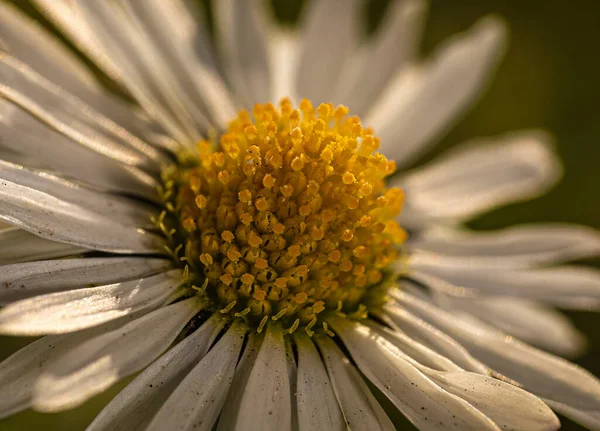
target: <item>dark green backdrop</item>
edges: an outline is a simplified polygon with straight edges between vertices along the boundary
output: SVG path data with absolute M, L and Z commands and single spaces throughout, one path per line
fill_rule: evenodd
M 479 17 L 492 12 L 505 17 L 511 29 L 510 48 L 493 85 L 483 100 L 424 160 L 429 159 L 444 149 L 475 136 L 496 134 L 522 128 L 540 127 L 551 131 L 557 138 L 558 150 L 565 164 L 566 175 L 562 183 L 546 196 L 528 203 L 510 206 L 485 215 L 471 224 L 476 228 L 496 228 L 519 222 L 546 221 L 564 221 L 582 223 L 600 228 L 600 204 L 598 198 L 600 183 L 600 61 L 599 57 L 600 31 L 600 2 L 596 0 L 430 0 L 430 11 L 423 43 L 423 52 L 427 53 L 444 38 L 469 26 Z M 82 430 L 109 399 L 122 387 L 122 383 L 105 394 L 94 398 L 76 410 L 60 414 L 44 415 L 28 411 L 0 422 L 0 429 L 7 431 L 24 430 Z M 568 313 L 579 328 L 589 336 L 591 346 L 587 354 L 576 361 L 600 377 L 600 313 Z M 292 24 L 303 2 L 299 0 L 274 0 L 279 19 Z M 365 12 L 372 28 L 385 11 L 388 0 L 365 1 Z M 5 358 L 28 340 L 0 337 L 0 359 Z M 576 430 L 581 428 L 563 419 L 563 430 Z M 27 10 L 31 10 L 26 0 L 9 0 Z M 404 421 L 398 424 L 404 429 L 411 428 Z M 588 262 L 600 267 L 600 259 Z M 2 392 L 0 396 L 11 396 Z

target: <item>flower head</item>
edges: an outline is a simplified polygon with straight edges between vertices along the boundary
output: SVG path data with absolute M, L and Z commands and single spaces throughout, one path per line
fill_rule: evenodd
M 91 424 L 88 430 L 138 430 L 393 429 L 392 422 L 375 396 L 384 396 L 419 429 L 550 430 L 560 425 L 551 408 L 592 428 L 599 426 L 600 382 L 589 373 L 549 352 L 572 356 L 583 346 L 580 334 L 552 307 L 599 308 L 600 275 L 592 270 L 565 266 L 541 267 L 600 252 L 599 233 L 577 225 L 521 226 L 490 234 L 459 229 L 460 222 L 491 207 L 541 194 L 559 178 L 560 167 L 543 132 L 521 132 L 467 145 L 420 169 L 402 170 L 472 102 L 501 54 L 505 29 L 497 18 L 484 19 L 422 63 L 416 59 L 414 41 L 424 8 L 421 1 L 398 1 L 376 36 L 363 46 L 354 30 L 359 8 L 356 1 L 313 0 L 299 31 L 290 34 L 274 27 L 258 3 L 242 0 L 216 2 L 216 49 L 191 1 L 104 2 L 34 0 L 36 5 L 135 103 L 131 104 L 102 88 L 89 70 L 48 34 L 4 2 L 0 7 L 0 128 L 0 218 L 15 227 L 0 231 L 2 272 L 0 334 L 43 336 L 0 364 L 1 418 L 30 407 L 51 413 L 77 406 L 124 377 L 140 372 Z
M 182 169 L 175 164 L 163 174 L 164 185 L 161 192 L 167 208 L 171 208 L 172 220 L 168 220 L 167 210 L 156 222 L 168 237 L 177 262 L 184 261 L 187 282 L 201 286 L 196 288 L 207 302 L 222 313 L 257 323 L 259 334 L 270 319 L 287 325 L 290 335 L 300 328 L 312 336 L 314 328 L 320 328 L 332 312 L 366 315 L 368 302 L 384 302 L 385 289 L 384 272 L 399 256 L 398 248 L 407 236 L 395 220 L 401 209 L 403 194 L 399 188 L 385 189 L 385 178 L 394 173 L 395 165 L 379 153 L 373 154 L 380 142 L 369 130 L 364 130 L 358 117 L 347 117 L 347 108 L 323 104 L 316 109 L 305 99 L 296 110 L 286 98 L 278 111 L 272 104 L 254 106 L 252 116 L 243 110 L 221 136 L 219 145 L 203 140 L 198 145 L 198 155 L 182 156 L 190 166 Z

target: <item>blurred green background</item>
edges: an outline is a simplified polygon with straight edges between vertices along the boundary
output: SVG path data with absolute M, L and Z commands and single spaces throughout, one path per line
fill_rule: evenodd
M 600 200 L 597 195 L 600 184 L 600 61 L 598 48 L 600 44 L 600 2 L 596 0 L 581 0 L 570 2 L 563 0 L 430 0 L 430 11 L 421 49 L 425 55 L 447 36 L 465 29 L 484 14 L 495 13 L 505 18 L 511 30 L 510 48 L 493 84 L 483 99 L 422 161 L 429 160 L 444 149 L 473 137 L 491 135 L 524 128 L 545 128 L 557 137 L 557 149 L 564 162 L 566 175 L 562 182 L 547 195 L 534 201 L 499 209 L 472 222 L 473 228 L 499 228 L 513 223 L 541 221 L 563 221 L 587 224 L 600 229 Z M 120 383 L 108 392 L 91 400 L 76 410 L 59 414 L 41 414 L 29 411 L 0 422 L 0 429 L 4 431 L 29 430 L 82 430 L 125 383 Z M 590 349 L 576 362 L 600 377 L 600 313 L 570 312 L 569 316 L 590 339 Z M 278 18 L 292 26 L 304 2 L 300 0 L 273 0 Z M 366 29 L 372 29 L 385 13 L 389 0 L 365 0 Z M 30 340 L 0 337 L 0 360 Z M 30 13 L 36 14 L 26 0 L 8 0 Z M 562 419 L 564 431 L 582 429 L 566 419 Z M 585 263 L 600 266 L 600 259 Z M 402 429 L 409 429 L 409 424 L 401 422 Z M 11 396 L 3 392 L 0 396 Z

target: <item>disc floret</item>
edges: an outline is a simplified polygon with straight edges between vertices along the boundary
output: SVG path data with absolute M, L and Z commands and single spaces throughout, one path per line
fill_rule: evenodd
M 395 220 L 401 209 L 404 194 L 398 188 L 385 188 L 385 178 L 395 172 L 395 164 L 376 152 L 380 142 L 371 129 L 363 128 L 358 117 L 349 116 L 347 107 L 322 104 L 316 109 L 305 99 L 296 110 L 288 99 L 283 99 L 278 110 L 273 104 L 256 105 L 251 114 L 242 110 L 221 136 L 219 142 L 200 141 L 191 166 L 172 168 L 165 176 L 164 203 L 177 220 L 173 237 L 186 265 L 186 278 L 197 283 L 196 290 L 220 313 L 254 322 L 259 332 L 269 319 L 282 321 L 291 333 L 302 327 L 311 335 L 314 328 L 322 327 L 328 313 L 366 315 L 375 292 L 381 295 L 386 267 L 398 257 L 398 247 L 407 237 Z

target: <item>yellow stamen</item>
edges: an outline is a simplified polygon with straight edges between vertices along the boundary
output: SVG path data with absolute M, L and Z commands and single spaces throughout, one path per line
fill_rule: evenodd
M 259 324 L 257 329 L 257 333 L 261 333 L 268 320 L 269 316 L 268 315 L 264 315 L 266 316 L 263 316 Z
M 402 207 L 404 196 L 401 190 L 385 187 L 385 179 L 395 170 L 395 164 L 376 152 L 380 144 L 370 128 L 363 126 L 357 116 L 348 116 L 348 108 L 324 103 L 315 108 L 305 99 L 296 110 L 289 99 L 283 99 L 278 110 L 273 104 L 255 105 L 251 112 L 241 111 L 216 142 L 202 141 L 198 143 L 196 165 L 164 172 L 160 193 L 169 211 L 152 222 L 169 238 L 169 252 L 178 258 L 185 244 L 186 280 L 205 283 L 201 290 L 220 311 L 253 322 L 258 332 L 262 331 L 268 319 L 285 321 L 290 335 L 302 325 L 310 336 L 316 327 L 332 336 L 325 321 L 327 314 L 359 318 L 365 316 L 371 303 L 384 295 L 380 293 L 386 267 L 398 258 L 398 247 L 406 238 L 406 233 L 395 221 Z M 178 219 L 178 228 L 174 229 L 167 219 L 174 214 Z

